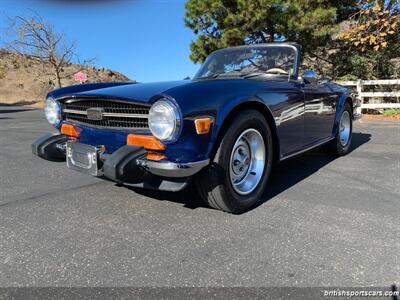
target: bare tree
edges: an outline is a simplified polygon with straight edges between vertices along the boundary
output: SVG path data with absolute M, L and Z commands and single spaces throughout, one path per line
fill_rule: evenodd
M 15 29 L 14 39 L 9 42 L 7 47 L 11 50 L 23 55 L 27 55 L 29 57 L 42 63 L 48 63 L 52 68 L 52 72 L 56 78 L 59 87 L 63 87 L 61 81 L 63 68 L 71 63 L 75 56 L 76 45 L 75 42 L 68 42 L 65 37 L 64 33 L 57 32 L 52 24 L 44 22 L 41 16 L 36 13 L 30 18 L 26 18 L 21 16 L 17 16 L 11 20 L 11 28 Z

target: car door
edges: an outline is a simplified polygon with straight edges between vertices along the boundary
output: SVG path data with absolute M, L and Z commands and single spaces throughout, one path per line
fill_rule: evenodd
M 259 95 L 271 110 L 275 121 L 280 147 L 280 157 L 284 157 L 301 150 L 304 145 L 304 93 L 301 87 L 301 83 L 292 79 L 291 81 L 273 82 L 266 82 L 265 84 L 267 92 Z
M 303 89 L 305 96 L 304 126 L 304 142 L 305 146 L 322 141 L 332 136 L 332 132 L 336 108 L 336 103 L 339 96 L 330 88 L 329 83 L 321 83 L 318 82 L 314 83 L 303 83 Z

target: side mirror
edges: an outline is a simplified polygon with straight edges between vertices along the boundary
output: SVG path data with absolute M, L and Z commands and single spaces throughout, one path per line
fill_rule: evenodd
M 308 70 L 303 73 L 302 78 L 305 83 L 313 84 L 317 84 L 318 80 L 318 78 L 316 72 L 311 70 Z

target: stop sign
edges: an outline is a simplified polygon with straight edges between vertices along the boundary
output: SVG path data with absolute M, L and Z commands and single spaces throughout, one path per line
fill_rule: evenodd
M 74 80 L 77 81 L 81 82 L 81 83 L 85 81 L 87 81 L 87 74 L 83 72 L 80 71 L 80 72 L 75 73 L 74 76 Z

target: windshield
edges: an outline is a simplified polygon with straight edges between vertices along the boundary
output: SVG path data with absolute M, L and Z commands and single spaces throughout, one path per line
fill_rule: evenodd
M 264 46 L 244 47 L 230 48 L 214 52 L 210 55 L 193 79 L 210 78 L 224 76 L 243 77 L 255 75 L 286 76 L 291 76 L 295 74 L 297 53 L 294 47 L 290 46 L 272 46 L 262 45 Z

